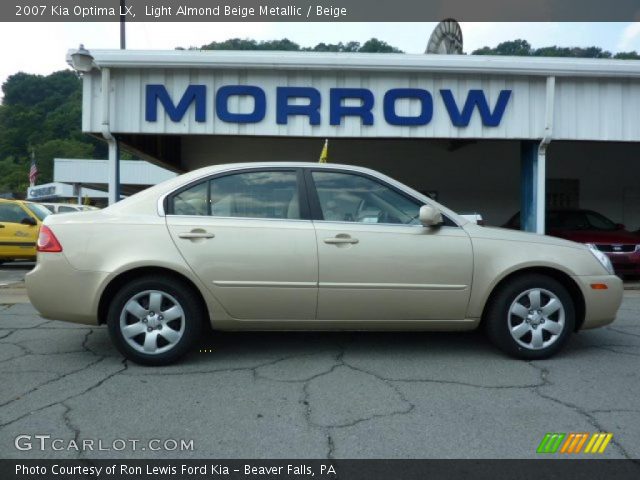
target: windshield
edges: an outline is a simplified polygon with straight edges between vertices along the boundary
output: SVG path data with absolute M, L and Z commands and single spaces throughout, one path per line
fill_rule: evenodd
M 614 231 L 618 229 L 615 223 L 598 213 L 591 211 L 572 211 L 568 212 L 556 212 L 550 213 L 548 220 L 548 225 L 550 229 L 571 230 L 587 230 L 610 231 Z
M 48 210 L 48 209 L 41 205 L 33 203 L 25 203 L 26 207 L 41 221 L 49 215 L 52 213 Z

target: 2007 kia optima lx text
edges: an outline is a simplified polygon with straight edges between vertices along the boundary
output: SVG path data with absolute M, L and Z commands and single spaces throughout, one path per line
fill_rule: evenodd
M 607 256 L 587 246 L 556 238 L 475 225 L 423 195 L 379 173 L 359 167 L 305 163 L 256 163 L 211 166 L 174 178 L 99 211 L 47 217 L 39 235 L 37 264 L 26 280 L 30 300 L 44 317 L 94 325 L 107 324 L 114 344 L 130 360 L 149 365 L 170 364 L 188 351 L 207 323 L 220 330 L 469 330 L 483 325 L 490 339 L 505 352 L 524 359 L 542 359 L 559 351 L 574 331 L 612 323 L 622 300 L 622 281 L 615 276 Z

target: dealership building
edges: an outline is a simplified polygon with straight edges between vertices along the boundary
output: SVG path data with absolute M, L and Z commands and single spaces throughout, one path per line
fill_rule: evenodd
M 364 166 L 379 170 L 427 194 L 460 213 L 480 212 L 489 224 L 500 225 L 521 210 L 524 229 L 542 232 L 545 207 L 594 209 L 634 230 L 640 228 L 640 62 L 619 60 L 445 55 L 279 52 L 81 50 L 70 52 L 69 60 L 83 75 L 83 131 L 106 139 L 109 144 L 111 197 L 114 201 L 118 167 L 118 145 L 153 163 L 180 173 L 219 163 L 255 161 L 317 161 L 325 139 L 329 139 L 329 162 Z

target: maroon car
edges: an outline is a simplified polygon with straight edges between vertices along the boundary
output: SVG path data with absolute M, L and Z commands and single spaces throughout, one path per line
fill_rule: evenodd
M 546 216 L 546 234 L 585 244 L 593 244 L 600 250 L 608 255 L 618 275 L 640 275 L 640 234 L 627 231 L 624 225 L 617 224 L 595 211 L 579 209 L 549 210 Z M 505 228 L 520 229 L 520 213 L 516 213 L 503 227 Z

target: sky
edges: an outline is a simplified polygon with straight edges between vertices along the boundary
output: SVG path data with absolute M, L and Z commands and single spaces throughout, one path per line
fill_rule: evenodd
M 287 38 L 304 46 L 312 46 L 320 42 L 331 43 L 354 41 L 363 42 L 374 36 L 409 53 L 423 53 L 428 39 L 436 23 L 251 23 L 136 23 L 127 23 L 127 49 L 170 49 L 200 45 L 236 37 L 263 40 Z M 83 43 L 87 49 L 119 48 L 119 24 L 115 22 L 96 23 L 0 23 L 0 83 L 4 83 L 8 76 L 19 71 L 30 73 L 45 74 L 67 68 L 65 57 L 67 50 Z M 613 52 L 635 50 L 640 51 L 640 23 L 481 23 L 461 22 L 465 53 L 484 46 L 494 46 L 503 41 L 524 38 L 536 48 L 552 45 L 567 46 L 597 46 Z

